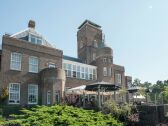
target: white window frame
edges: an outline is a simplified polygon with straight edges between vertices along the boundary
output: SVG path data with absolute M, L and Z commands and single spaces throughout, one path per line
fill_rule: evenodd
M 117 84 L 121 84 L 121 77 L 122 79 L 121 74 L 115 74 L 116 78 L 116 82 Z
M 21 66 L 22 58 L 22 54 L 20 53 L 13 52 L 11 53 L 10 64 L 10 69 L 12 70 L 16 70 L 21 71 Z M 14 58 L 13 54 L 14 55 L 20 56 L 20 61 L 18 61 L 15 59 Z M 14 63 L 14 64 L 18 64 L 18 68 L 14 68 L 12 64 Z M 16 58 L 16 57 L 15 56 L 15 58 Z
M 72 66 L 73 68 L 72 64 L 67 64 L 67 77 L 72 77 Z
M 97 80 L 97 70 L 95 69 L 93 69 L 93 80 Z M 95 77 L 95 78 L 94 79 L 94 77 Z
M 50 105 L 51 103 L 51 91 L 47 91 L 47 105 Z M 50 95 L 50 99 L 49 101 L 49 97 Z
M 81 67 L 81 79 L 85 79 L 85 67 Z
M 9 96 L 8 103 L 11 104 L 20 104 L 20 83 L 10 83 L 9 86 Z M 11 87 L 12 88 L 11 84 L 12 85 L 18 85 L 19 86 L 19 90 L 15 92 L 16 91 L 12 91 Z M 11 99 L 11 94 L 15 94 L 16 95 L 17 93 L 19 98 L 17 99 Z M 14 102 L 9 102 L 12 100 L 16 101 Z M 17 102 L 18 99 L 19 102 Z
M 76 65 L 72 65 L 72 75 L 71 73 L 72 77 L 73 78 L 77 78 L 77 69 Z
M 89 80 L 93 80 L 93 69 L 91 68 L 89 68 Z
M 89 80 L 89 71 L 88 67 L 85 67 L 85 79 L 88 80 Z
M 108 72 L 107 74 L 107 67 L 103 67 L 103 75 L 106 76 L 107 76 Z
M 112 76 L 112 68 L 110 66 L 108 69 L 108 76 Z
M 38 72 L 39 67 L 38 69 L 39 64 L 39 60 L 38 57 L 33 56 L 29 56 L 29 72 L 34 73 L 38 73 Z M 37 59 L 37 64 L 34 64 L 30 62 L 31 60 L 31 58 Z M 36 67 L 37 70 L 32 70 L 31 67 L 32 65 L 33 67 L 36 66 L 37 68 Z
M 78 64 L 77 69 L 77 78 L 80 79 L 81 77 L 81 73 L 80 75 L 81 71 L 80 70 L 81 68 Z M 78 75 L 79 75 L 79 76 L 78 77 Z
M 33 44 L 42 45 L 43 41 L 42 41 L 42 37 L 39 37 L 35 35 L 31 34 L 29 34 L 29 42 Z M 34 38 L 35 40 L 35 42 L 32 42 L 31 39 Z M 38 39 L 39 41 L 40 39 L 41 43 L 38 43 Z
M 28 87 L 28 104 L 37 104 L 38 102 L 38 89 L 38 85 L 36 84 L 29 84 Z M 29 99 L 29 95 L 35 95 L 36 99 L 36 102 L 30 102 Z M 37 89 L 34 89 L 37 90 L 37 91 L 36 91 L 35 92 L 37 94 L 33 94 L 34 92 L 33 93 L 31 92 L 29 88 L 31 86 L 37 87 L 35 88 Z

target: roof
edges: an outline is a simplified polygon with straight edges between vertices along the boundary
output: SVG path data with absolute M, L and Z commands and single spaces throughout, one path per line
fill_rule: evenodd
M 64 55 L 63 58 L 63 59 L 73 61 L 81 63 L 83 63 L 81 59 L 68 56 Z
M 78 28 L 79 29 L 85 24 L 87 23 L 94 26 L 98 28 L 101 28 L 101 26 L 89 20 L 85 20 Z
M 109 82 L 107 82 L 101 81 L 103 82 L 98 82 L 91 84 L 86 85 L 86 86 L 85 90 L 94 91 L 98 91 L 98 88 L 105 90 L 106 92 L 110 91 L 114 91 L 119 89 L 120 87 L 116 85 Z
M 21 39 L 29 36 L 29 34 L 34 35 L 38 37 L 42 38 L 42 45 L 48 46 L 49 47 L 53 47 L 45 38 L 45 37 L 36 31 L 36 30 L 32 28 L 28 28 L 24 30 L 23 30 L 12 35 L 11 36 L 11 37 Z
M 125 70 L 124 66 L 120 66 L 120 65 L 113 64 L 114 67 L 112 67 L 116 70 L 122 71 L 126 71 Z

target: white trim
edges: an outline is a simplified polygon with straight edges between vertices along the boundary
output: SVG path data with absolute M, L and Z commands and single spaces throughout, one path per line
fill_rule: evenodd
M 9 96 L 8 100 L 8 104 L 20 104 L 20 87 L 20 83 L 9 83 L 9 90 L 8 88 L 9 92 Z M 19 91 L 15 93 L 19 93 L 19 100 L 18 98 L 19 102 L 19 103 L 13 103 L 9 102 L 11 99 L 10 98 L 10 94 L 11 90 L 10 89 L 12 84 L 16 84 L 19 85 Z

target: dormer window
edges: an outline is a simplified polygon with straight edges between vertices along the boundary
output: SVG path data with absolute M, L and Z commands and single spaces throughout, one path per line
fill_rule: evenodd
M 42 38 L 32 35 L 30 35 L 29 39 L 29 43 L 30 42 L 34 44 L 42 45 Z

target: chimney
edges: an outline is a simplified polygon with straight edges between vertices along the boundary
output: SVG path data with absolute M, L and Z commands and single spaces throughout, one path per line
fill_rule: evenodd
M 31 20 L 29 20 L 28 27 L 31 28 L 35 29 L 35 21 Z

